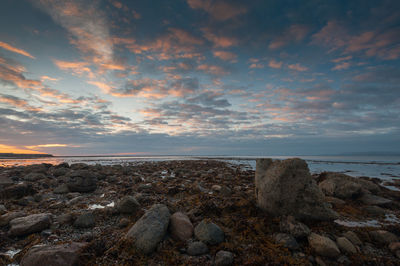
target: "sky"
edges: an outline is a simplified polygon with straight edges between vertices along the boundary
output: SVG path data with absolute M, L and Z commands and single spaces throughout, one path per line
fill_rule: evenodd
M 218 0 L 131 1 L 113 0 L 1 0 L 0 5 L 0 152 L 37 153 L 51 153 L 57 155 L 131 154 L 234 155 L 317 155 L 400 151 L 400 1 L 328 1 L 307 0 L 303 1 L 273 0 L 234 1 Z

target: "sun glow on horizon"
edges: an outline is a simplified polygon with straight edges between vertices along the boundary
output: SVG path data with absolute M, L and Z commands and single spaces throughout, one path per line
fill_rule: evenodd
M 8 153 L 25 154 L 46 154 L 43 152 L 27 149 L 24 149 L 14 146 L 7 145 L 1 144 L 0 145 L 0 153 Z

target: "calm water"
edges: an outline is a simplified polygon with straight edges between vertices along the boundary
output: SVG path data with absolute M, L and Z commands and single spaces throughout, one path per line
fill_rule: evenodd
M 377 177 L 386 180 L 391 180 L 395 178 L 400 178 L 400 156 L 296 156 L 306 160 L 312 173 L 317 173 L 327 171 L 343 172 L 349 175 L 356 176 L 362 176 Z M 223 156 L 158 156 L 144 156 L 140 157 L 134 156 L 132 157 L 59 157 L 35 159 L 0 159 L 0 166 L 16 166 L 45 163 L 58 164 L 63 162 L 72 163 L 80 163 L 109 165 L 120 164 L 135 164 L 146 161 L 186 160 L 191 160 L 211 158 L 226 161 L 235 164 L 241 164 L 245 167 L 255 170 L 255 159 L 260 158 L 287 159 L 294 156 L 229 156 L 231 157 Z

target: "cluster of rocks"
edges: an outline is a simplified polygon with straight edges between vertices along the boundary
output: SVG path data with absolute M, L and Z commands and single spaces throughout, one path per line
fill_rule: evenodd
M 304 160 L 294 159 L 279 161 L 264 159 L 257 161 L 256 172 L 222 162 L 213 160 L 193 161 L 150 162 L 127 166 L 116 165 L 112 166 L 77 164 L 61 164 L 56 166 L 45 164 L 22 167 L 0 168 L 0 264 L 17 263 L 21 265 L 37 265 L 45 263 L 52 265 L 100 264 L 104 265 L 127 264 L 157 264 L 161 263 L 193 265 L 204 264 L 208 265 L 279 264 L 327 264 L 400 263 L 399 224 L 384 222 L 388 215 L 395 219 L 398 213 L 400 193 L 388 190 L 379 185 L 379 180 L 363 178 L 354 178 L 338 173 L 324 173 L 312 176 Z M 337 221 L 346 220 L 362 221 L 371 218 L 381 222 L 380 227 L 346 227 Z M 17 250 L 13 256 L 7 255 L 12 250 Z

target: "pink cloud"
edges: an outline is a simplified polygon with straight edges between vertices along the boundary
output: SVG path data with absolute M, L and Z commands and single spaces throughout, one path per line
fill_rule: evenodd
M 202 64 L 197 67 L 198 70 L 201 70 L 209 74 L 213 75 L 220 76 L 228 74 L 228 72 L 223 69 L 223 68 L 219 66 L 206 64 Z
M 339 64 L 337 64 L 334 68 L 333 66 L 332 70 L 341 70 L 348 69 L 350 67 L 350 63 L 348 62 L 343 62 Z
M 278 62 L 274 60 L 270 60 L 268 65 L 269 67 L 278 69 L 281 68 L 282 64 L 283 64 L 282 62 Z
M 24 50 L 20 49 L 10 45 L 10 44 L 5 43 L 0 41 L 0 47 L 7 50 L 18 54 L 23 55 L 30 58 L 34 59 L 36 58 L 29 53 Z
M 239 41 L 235 38 L 231 37 L 223 36 L 219 34 L 218 35 L 213 32 L 210 28 L 203 28 L 202 30 L 205 38 L 214 44 L 215 47 L 220 47 L 225 48 L 236 45 L 238 42 Z
M 214 19 L 222 21 L 228 20 L 240 15 L 247 13 L 247 9 L 244 7 L 232 4 L 225 1 L 200 0 L 187 0 L 189 6 L 193 9 L 201 9 L 205 11 L 211 15 Z
M 264 68 L 264 66 L 265 65 L 261 64 L 254 63 L 250 65 L 249 68 L 254 69 L 258 68 L 259 69 Z
M 294 70 L 304 72 L 302 71 L 306 71 L 309 69 L 307 68 L 308 67 L 302 66 L 298 63 L 294 64 L 292 64 L 288 65 L 288 68 Z
M 283 34 L 277 37 L 273 40 L 271 42 L 269 45 L 270 50 L 271 49 L 277 49 L 287 45 L 291 43 L 292 42 L 299 42 L 303 40 L 307 35 L 309 31 L 309 27 L 308 27 L 304 25 L 295 24 L 290 26 L 287 30 L 285 30 Z
M 237 57 L 237 55 L 231 52 L 223 51 L 213 51 L 213 54 L 214 56 L 226 61 L 231 61 L 236 59 Z
M 83 75 L 81 74 L 86 73 L 91 77 L 93 77 L 94 76 L 91 69 L 88 67 L 89 63 L 85 62 L 64 61 L 58 60 L 53 60 L 54 64 L 59 68 L 62 70 L 69 71 L 77 75 Z

